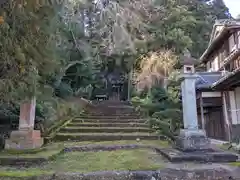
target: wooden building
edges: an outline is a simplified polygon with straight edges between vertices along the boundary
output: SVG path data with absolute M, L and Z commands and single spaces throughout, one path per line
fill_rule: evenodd
M 206 50 L 200 58 L 201 62 L 206 65 L 206 72 L 195 73 L 199 75 L 196 84 L 198 114 L 199 126 L 206 130 L 207 134 L 210 138 L 222 140 L 234 140 L 240 138 L 240 21 L 230 20 L 217 20 L 214 26 L 208 48 Z

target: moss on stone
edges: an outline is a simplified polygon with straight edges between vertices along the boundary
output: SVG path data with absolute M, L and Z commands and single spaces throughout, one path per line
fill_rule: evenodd
M 155 134 L 138 132 L 133 132 L 135 133 L 57 133 L 56 137 L 54 139 L 57 141 L 66 141 L 70 140 L 75 141 L 112 141 L 129 140 L 141 139 L 148 140 L 155 140 L 159 139 L 159 136 Z

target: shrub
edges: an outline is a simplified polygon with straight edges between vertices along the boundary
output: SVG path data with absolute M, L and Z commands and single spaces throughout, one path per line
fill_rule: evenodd
M 57 96 L 62 98 L 66 98 L 73 95 L 73 91 L 71 87 L 68 83 L 62 82 L 61 82 L 57 88 L 56 87 L 55 92 Z
M 150 119 L 150 125 L 151 127 L 159 132 L 167 138 L 168 138 L 174 141 L 175 139 L 176 134 L 178 133 L 178 129 L 180 128 L 181 124 L 181 116 L 182 118 L 181 111 L 178 109 L 166 109 L 166 110 L 158 112 L 155 112 Z
M 177 134 L 178 130 L 181 126 L 182 118 L 182 113 L 180 109 L 180 105 L 179 101 L 172 97 L 171 94 L 164 89 L 160 87 L 156 86 L 153 86 L 144 97 L 141 97 L 142 94 L 133 98 L 132 99 L 132 104 L 137 107 L 141 109 L 141 111 L 145 111 L 149 117 L 149 122 L 150 126 L 160 134 L 173 141 L 175 140 L 175 135 Z

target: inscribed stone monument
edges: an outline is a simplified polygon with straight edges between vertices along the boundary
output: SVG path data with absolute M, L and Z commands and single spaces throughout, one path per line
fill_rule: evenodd
M 19 129 L 16 131 L 12 131 L 10 137 L 10 139 L 7 139 L 5 145 L 5 149 L 29 149 L 40 148 L 43 144 L 43 140 L 41 137 L 41 132 L 38 130 L 34 130 L 35 114 L 36 102 L 36 98 L 34 97 L 30 100 L 25 102 L 20 105 L 20 110 Z

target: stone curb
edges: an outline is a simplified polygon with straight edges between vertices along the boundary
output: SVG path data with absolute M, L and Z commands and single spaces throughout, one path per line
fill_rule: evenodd
M 12 177 L 0 177 L 0 180 L 37 180 L 239 180 L 239 178 L 232 176 L 233 172 L 231 170 L 227 170 L 223 168 L 211 169 L 195 169 L 191 170 L 179 169 L 173 169 L 167 168 L 169 169 L 165 169 L 156 171 L 108 171 L 94 172 L 85 174 L 81 173 L 58 173 L 50 175 L 44 175 L 40 176 L 11 178 Z

